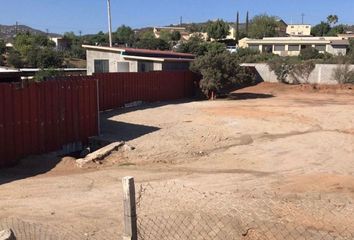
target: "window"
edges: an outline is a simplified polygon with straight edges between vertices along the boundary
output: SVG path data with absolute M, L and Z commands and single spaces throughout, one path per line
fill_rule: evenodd
M 321 51 L 325 51 L 326 49 L 326 45 L 316 45 L 315 48 L 316 50 Z
M 94 60 L 94 72 L 97 73 L 102 73 L 109 72 L 109 60 Z
M 274 45 L 274 51 L 285 51 L 285 45 Z
M 299 51 L 300 47 L 299 45 L 289 45 L 288 47 L 288 51 Z
M 120 62 L 116 63 L 118 64 L 118 72 L 130 72 L 130 69 L 129 62 Z
M 249 45 L 249 48 L 253 50 L 258 50 L 259 52 L 259 45 Z
M 271 53 L 272 51 L 272 45 L 263 45 L 262 50 L 263 52 L 267 53 Z
M 291 28 L 294 28 L 294 26 L 291 26 Z
M 144 62 L 138 61 L 138 72 L 147 72 L 154 71 L 154 66 L 153 62 Z

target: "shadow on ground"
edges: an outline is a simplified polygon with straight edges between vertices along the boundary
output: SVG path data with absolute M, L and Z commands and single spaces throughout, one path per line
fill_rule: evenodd
M 158 127 L 135 124 L 111 120 L 112 117 L 129 112 L 159 107 L 167 105 L 174 105 L 186 103 L 194 101 L 190 99 L 185 99 L 181 100 L 152 103 L 147 103 L 137 107 L 115 109 L 113 110 L 102 112 L 100 118 L 102 138 L 111 142 L 116 141 L 129 141 L 150 133 L 160 130 Z M 10 168 L 0 169 L 0 185 L 27 178 L 36 176 L 50 172 L 59 165 L 63 165 L 63 161 L 62 157 L 51 154 L 43 155 L 32 156 L 21 160 L 18 165 Z M 65 162 L 66 166 L 71 170 L 76 170 L 74 158 L 71 163 Z
M 156 108 L 168 105 L 175 105 L 188 103 L 194 100 L 188 99 L 182 99 L 184 100 L 169 101 L 163 102 L 149 103 L 145 103 L 137 107 L 125 108 L 116 109 L 108 111 L 102 112 L 100 116 L 101 126 L 101 138 L 111 141 L 129 141 L 140 137 L 147 134 L 160 130 L 160 128 L 153 126 L 142 125 L 129 123 L 125 122 L 110 120 L 115 116 L 135 111 L 140 111 L 152 108 Z
M 262 99 L 271 98 L 275 96 L 271 94 L 255 93 L 244 92 L 240 93 L 234 92 L 235 93 L 230 93 L 227 98 L 229 100 L 241 100 L 258 99 Z
M 45 155 L 41 156 L 29 157 L 20 161 L 18 165 L 8 168 L 0 169 L 0 185 L 27 178 L 47 173 L 57 166 L 57 164 L 61 162 L 62 158 L 54 155 Z

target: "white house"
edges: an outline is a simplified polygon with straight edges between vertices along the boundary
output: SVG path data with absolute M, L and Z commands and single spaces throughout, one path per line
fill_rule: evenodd
M 326 52 L 335 55 L 346 55 L 349 45 L 349 41 L 340 37 L 268 37 L 261 39 L 254 39 L 244 38 L 239 41 L 239 47 L 244 48 L 249 48 L 263 52 L 267 52 L 276 54 L 282 56 L 299 56 L 301 49 L 312 47 L 316 49 L 321 53 L 325 53 Z
M 150 50 L 146 49 L 126 48 L 106 47 L 98 46 L 82 45 L 86 49 L 87 59 L 87 74 L 92 75 L 93 73 L 110 72 L 138 72 L 161 71 L 188 70 L 190 63 L 194 60 L 195 56 L 192 54 L 178 53 L 170 51 Z

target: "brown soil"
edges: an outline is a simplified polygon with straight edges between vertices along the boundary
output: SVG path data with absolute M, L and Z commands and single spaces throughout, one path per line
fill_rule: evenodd
M 301 222 L 300 212 L 310 214 L 312 210 L 326 211 L 325 202 L 354 200 L 354 91 L 351 86 L 294 86 L 264 83 L 234 92 L 231 99 L 209 101 L 157 103 L 136 108 L 102 113 L 103 137 L 118 141 L 124 140 L 137 149 L 131 151 L 117 152 L 108 157 L 101 165 L 92 165 L 84 169 L 77 169 L 72 158 L 58 159 L 51 155 L 28 158 L 17 168 L 0 170 L 0 219 L 6 217 L 16 217 L 27 221 L 58 226 L 91 236 L 106 232 L 120 236 L 122 228 L 122 206 L 121 178 L 128 175 L 136 177 L 137 185 L 147 183 L 158 183 L 154 190 L 165 190 L 165 183 L 173 181 L 179 186 L 183 185 L 202 192 L 215 192 L 231 194 L 233 201 L 240 201 L 240 209 L 245 208 L 253 199 L 266 200 L 288 198 L 301 202 L 302 210 L 293 213 L 295 220 Z M 174 195 L 172 199 L 188 198 L 188 192 Z M 293 214 L 284 208 L 278 211 L 285 215 Z M 173 185 L 169 190 L 169 195 L 173 190 Z M 329 199 L 324 202 L 317 199 Z M 257 206 L 252 206 L 255 212 Z

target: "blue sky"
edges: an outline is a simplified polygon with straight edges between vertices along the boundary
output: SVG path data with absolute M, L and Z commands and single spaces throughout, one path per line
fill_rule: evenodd
M 350 24 L 354 24 L 354 0 L 339 0 L 335 1 L 325 0 L 124 0 L 111 0 L 112 6 L 113 28 L 116 29 L 120 24 L 125 24 L 135 28 L 149 26 L 160 26 L 178 22 L 181 15 L 183 18 L 184 22 L 198 22 L 220 18 L 230 21 L 234 21 L 236 13 L 238 10 L 243 20 L 248 9 L 250 16 L 262 13 L 279 16 L 287 22 L 297 23 L 301 22 L 301 14 L 305 13 L 305 22 L 314 24 L 324 19 L 330 14 L 338 14 L 341 23 Z M 91 33 L 95 33 L 101 30 L 106 31 L 107 27 L 106 6 L 106 0 L 0 0 L 0 24 L 11 25 L 17 21 L 21 24 L 28 25 L 43 30 L 48 29 L 52 32 L 62 33 L 69 31 L 73 31 L 77 33 L 81 30 L 84 34 Z

